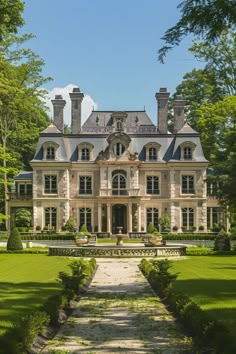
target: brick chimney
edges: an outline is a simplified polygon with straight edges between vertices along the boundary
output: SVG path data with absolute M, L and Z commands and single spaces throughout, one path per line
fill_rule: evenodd
M 55 95 L 55 99 L 51 101 L 53 105 L 53 122 L 56 127 L 61 131 L 63 132 L 64 130 L 64 108 L 66 104 L 66 103 L 65 99 L 64 101 L 62 95 Z
M 159 92 L 155 95 L 157 101 L 158 109 L 158 128 L 160 133 L 163 134 L 167 134 L 168 128 L 168 99 L 171 93 L 167 92 L 167 88 L 160 88 Z
M 185 116 L 184 114 L 185 100 L 182 99 L 182 96 L 177 95 L 175 100 L 173 101 L 174 117 L 174 133 L 176 133 L 184 126 Z
M 81 104 L 84 97 L 84 94 L 80 92 L 80 89 L 78 88 L 73 88 L 73 92 L 71 94 L 70 92 L 71 104 L 71 130 L 72 134 L 76 134 L 80 133 L 81 129 Z

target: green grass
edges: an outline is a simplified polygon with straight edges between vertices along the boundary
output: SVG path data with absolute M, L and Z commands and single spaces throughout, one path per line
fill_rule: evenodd
M 59 271 L 70 269 L 67 267 L 71 260 L 61 257 L 48 257 L 47 255 L 35 254 L 0 254 L 0 335 L 20 317 L 37 308 L 45 302 L 48 297 L 57 293 L 61 290 L 61 285 L 56 281 Z
M 174 262 L 172 270 L 174 272 L 180 272 L 175 285 L 175 289 L 189 296 L 204 309 L 208 313 L 224 323 L 231 331 L 233 335 L 235 334 L 236 322 L 236 256 L 205 256 L 201 257 L 197 256 Z

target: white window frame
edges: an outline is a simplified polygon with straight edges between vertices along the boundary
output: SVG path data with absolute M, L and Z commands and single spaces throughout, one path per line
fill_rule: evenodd
M 145 184 L 146 191 L 146 195 L 156 196 L 158 195 L 159 197 L 160 193 L 160 176 L 158 175 L 147 174 L 146 177 L 146 186 Z M 148 185 L 148 178 L 152 178 L 152 191 L 154 190 L 154 181 L 153 179 L 157 178 L 158 180 L 158 190 L 157 190 L 158 192 L 157 193 L 153 193 L 153 191 L 152 193 L 148 192 L 147 183 Z
M 94 177 L 93 173 L 89 172 L 88 173 L 84 172 L 83 173 L 79 173 L 78 176 L 78 195 L 80 196 L 84 196 L 84 197 L 88 196 L 89 197 L 93 196 L 94 192 Z M 90 194 L 84 193 L 81 194 L 80 191 L 80 177 L 91 177 L 91 192 Z
M 192 172 L 185 171 L 180 174 L 180 194 L 181 196 L 194 195 L 196 194 L 196 174 Z M 192 193 L 182 192 L 182 177 L 185 177 L 183 176 L 192 177 L 193 177 L 193 186 L 194 192 Z
M 189 229 L 195 227 L 196 216 L 196 212 L 195 208 L 191 207 L 181 207 L 181 227 L 186 227 L 187 230 L 191 230 Z M 186 215 L 187 213 L 187 225 L 183 225 L 183 210 L 185 209 L 187 210 Z M 193 225 L 190 225 L 190 217 L 189 219 L 190 213 L 190 208 L 193 212 Z
M 147 230 L 148 224 L 148 219 L 147 217 L 148 209 L 152 209 L 152 218 L 151 222 L 154 226 L 155 225 L 154 222 L 154 211 L 157 210 L 158 218 L 156 227 L 157 225 L 158 227 L 158 222 L 160 215 L 160 208 L 159 208 L 155 206 L 146 206 L 145 209 L 146 226 L 146 230 Z
M 44 172 L 43 177 L 43 193 L 41 194 L 46 195 L 51 195 L 49 196 L 54 195 L 54 196 L 58 195 L 59 186 L 58 173 L 50 172 Z M 57 183 L 56 182 L 57 189 L 56 193 L 45 192 L 45 177 L 49 177 L 49 176 L 54 177 L 55 175 L 56 179 L 56 181 Z
M 46 205 L 43 209 L 44 215 L 43 213 L 44 220 L 43 218 L 43 223 L 44 227 L 48 227 L 49 224 L 49 228 L 52 229 L 52 227 L 53 227 L 55 231 L 56 230 L 58 225 L 58 211 L 57 207 L 53 206 L 47 206 L 46 208 Z M 52 213 L 50 213 L 49 219 L 50 217 L 50 222 L 47 226 L 46 223 L 46 209 L 55 209 L 56 211 L 56 224 L 55 226 L 52 226 Z

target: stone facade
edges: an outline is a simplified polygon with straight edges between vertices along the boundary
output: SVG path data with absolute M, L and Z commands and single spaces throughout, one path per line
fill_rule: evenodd
M 148 223 L 153 223 L 158 228 L 158 217 L 168 215 L 171 221 L 171 228 L 181 231 L 182 227 L 186 229 L 207 230 L 207 208 L 206 171 L 208 163 L 204 157 L 198 133 L 185 123 L 183 114 L 184 102 L 179 96 L 174 103 L 175 120 L 174 134 L 169 133 L 167 125 L 167 108 L 169 93 L 163 87 L 156 95 L 159 115 L 157 125 L 153 124 L 145 111 L 114 112 L 110 111 L 93 111 L 81 128 L 81 104 L 83 95 L 78 88 L 71 93 L 72 107 L 72 134 L 64 134 L 62 126 L 63 110 L 65 102 L 61 96 L 56 96 L 52 102 L 54 107 L 54 123 L 41 133 L 34 158 L 31 162 L 32 173 L 20 173 L 15 180 L 16 190 L 11 192 L 8 204 L 10 214 L 17 208 L 24 207 L 31 208 L 33 215 L 33 226 L 46 227 L 60 231 L 70 216 L 74 218 L 79 228 L 84 223 L 92 231 L 117 233 L 117 227 L 121 226 L 124 233 L 146 231 Z M 32 197 L 27 191 L 31 191 Z

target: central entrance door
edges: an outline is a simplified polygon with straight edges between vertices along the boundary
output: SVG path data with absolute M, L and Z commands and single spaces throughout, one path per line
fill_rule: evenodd
M 118 229 L 117 228 L 118 226 L 122 226 L 123 227 L 121 232 L 123 233 L 127 233 L 127 209 L 125 205 L 117 204 L 118 205 L 113 205 L 112 210 L 112 232 L 113 234 L 118 233 Z

